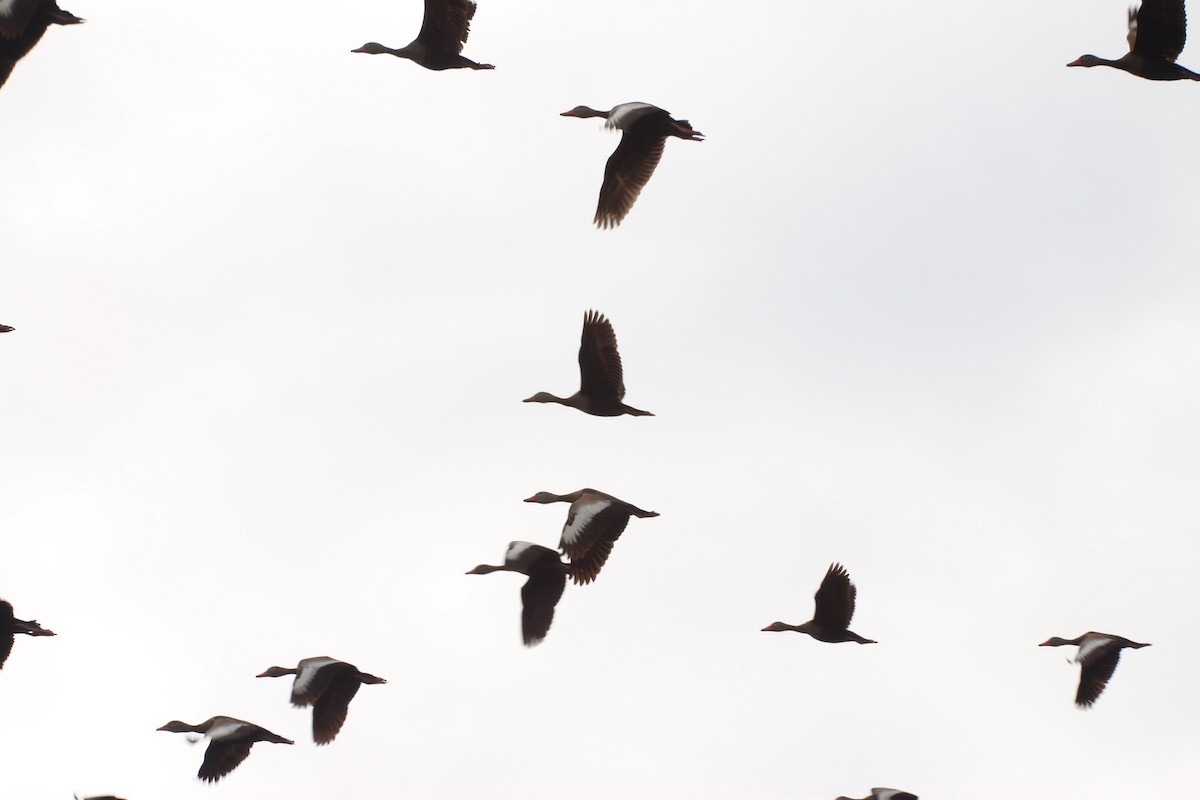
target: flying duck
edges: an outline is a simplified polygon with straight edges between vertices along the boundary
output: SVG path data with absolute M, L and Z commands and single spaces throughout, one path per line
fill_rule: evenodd
M 156 730 L 179 733 L 197 733 L 207 735 L 209 742 L 203 762 L 197 777 L 206 782 L 215 782 L 231 772 L 247 758 L 253 744 L 260 741 L 292 745 L 294 742 L 257 725 L 235 718 L 224 716 L 215 716 L 197 725 L 193 725 L 174 719 Z
M 0 600 L 0 670 L 11 653 L 16 633 L 32 636 L 56 636 L 54 632 L 43 628 L 36 620 L 25 621 L 15 618 L 12 605 L 8 601 Z
M 75 800 L 122 800 L 124 799 L 111 795 L 81 797 L 77 794 L 74 794 Z
M 3 86 L 18 61 L 30 52 L 42 37 L 51 24 L 66 25 L 81 23 L 85 21 L 60 8 L 54 0 L 0 0 L 0 86 Z
M 602 117 L 606 119 L 605 128 L 622 130 L 622 140 L 607 161 L 594 222 L 599 227 L 604 229 L 617 227 L 630 210 L 661 159 L 667 138 L 672 136 L 686 140 L 703 141 L 703 134 L 693 129 L 688 120 L 674 120 L 664 109 L 643 102 L 630 102 L 617 105 L 605 112 L 581 105 L 559 115 L 581 118 Z
M 610 554 L 615 543 L 625 529 L 631 516 L 646 518 L 660 516 L 657 512 L 644 510 L 604 493 L 588 487 L 566 495 L 559 495 L 540 491 L 523 502 L 546 504 L 558 502 L 570 502 L 567 518 L 562 530 L 559 546 L 571 561 L 565 569 L 575 584 L 580 585 L 589 583 L 595 580 Z
M 521 590 L 522 604 L 522 636 L 525 647 L 532 647 L 544 639 L 552 623 L 555 607 L 565 589 L 567 569 L 557 552 L 543 546 L 521 541 L 514 541 L 509 544 L 503 565 L 498 566 L 482 564 L 470 570 L 465 574 L 487 574 L 498 571 L 510 571 L 525 574 L 528 578 Z
M 405 47 L 394 49 L 375 42 L 369 42 L 350 52 L 373 54 L 388 54 L 409 59 L 427 69 L 440 71 L 449 69 L 468 68 L 476 70 L 494 70 L 494 65 L 478 63 L 462 56 L 461 52 L 469 34 L 469 24 L 476 11 L 476 3 L 469 0 L 425 0 L 425 10 L 423 23 L 417 38 Z
M 1151 645 L 1132 641 L 1122 637 L 1104 633 L 1089 632 L 1070 640 L 1059 637 L 1052 637 L 1038 646 L 1078 645 L 1079 649 L 1073 660 L 1081 665 L 1080 679 L 1075 700 L 1076 705 L 1082 708 L 1090 708 L 1102 693 L 1117 667 L 1121 650 L 1125 648 L 1137 649 Z
M 622 403 L 625 393 L 622 366 L 614 330 L 608 319 L 597 311 L 589 310 L 585 314 L 578 357 L 581 383 L 580 389 L 570 397 L 562 398 L 546 392 L 539 392 L 522 402 L 563 404 L 595 416 L 618 416 L 626 414 L 636 416 L 654 416 L 651 412 L 640 410 Z
M 855 610 L 856 587 L 850 580 L 847 570 L 840 564 L 834 563 L 829 568 L 815 596 L 815 609 L 813 619 L 796 626 L 776 621 L 761 630 L 765 632 L 795 631 L 805 633 L 822 642 L 836 643 L 853 641 L 862 644 L 877 643 L 873 640 L 866 639 L 848 629 Z
M 272 666 L 256 677 L 279 677 L 287 675 L 295 675 L 291 695 L 291 704 L 299 709 L 313 705 L 313 738 L 318 746 L 331 743 L 344 724 L 348 711 L 348 706 L 362 684 L 384 684 L 387 680 L 359 671 L 354 665 L 328 657 L 303 658 L 295 668 Z
M 859 799 L 840 796 L 835 800 L 918 800 L 917 796 L 911 793 L 899 790 L 887 788 L 878 787 L 871 790 L 871 794 L 864 798 Z
M 1139 7 L 1128 9 L 1128 42 L 1130 51 L 1117 60 L 1103 59 L 1089 53 L 1066 65 L 1070 67 L 1110 66 L 1149 80 L 1169 81 L 1176 80 L 1200 80 L 1200 75 L 1176 63 L 1177 58 L 1184 48 L 1186 37 L 1186 14 L 1184 0 L 1144 0 Z

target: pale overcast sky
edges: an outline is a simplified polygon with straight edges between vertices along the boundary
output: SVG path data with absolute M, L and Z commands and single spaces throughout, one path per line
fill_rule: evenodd
M 0 92 L 0 321 L 17 329 L 0 337 L 0 596 L 59 635 L 19 639 L 0 676 L 0 798 L 50 800 L 110 792 L 129 799 L 826 800 L 891 785 L 933 800 L 1186 796 L 1194 786 L 1200 696 L 1192 689 L 1200 623 L 1200 415 L 1200 87 L 1063 66 L 1083 53 L 1123 55 L 1125 2 L 975 2 L 481 1 L 464 54 L 497 69 L 432 73 L 402 59 L 349 53 L 370 39 L 401 47 L 420 29 L 419 0 L 330 4 L 60 0 L 87 24 L 50 30 Z M 589 485 L 662 515 L 632 522 L 595 585 L 567 588 L 545 643 L 521 647 L 519 575 L 464 576 L 518 539 L 555 546 L 567 507 L 522 504 L 534 491 L 569 492 Z M 659 104 L 709 137 L 700 143 L 672 140 L 654 177 L 619 230 L 591 226 L 605 161 L 619 137 L 559 112 L 636 100 Z M 658 416 L 603 418 L 519 401 L 537 391 L 574 392 L 580 321 L 590 307 L 611 318 L 621 345 L 629 403 Z M 316 654 L 342 658 L 390 682 L 362 688 L 335 743 L 313 746 L 309 714 L 289 707 L 287 681 L 253 676 Z M 249 719 L 297 742 L 257 745 L 245 763 L 214 787 L 196 780 L 202 749 L 155 727 L 222 714 Z M 810 618 L 813 593 L 831 561 L 843 562 L 860 589 L 853 628 L 879 645 L 832 645 L 760 627 Z M 1076 710 L 1073 651 L 1036 645 L 1091 629 L 1154 644 L 1128 652 L 1093 710 Z M 1200 44 L 1179 59 L 1200 70 Z

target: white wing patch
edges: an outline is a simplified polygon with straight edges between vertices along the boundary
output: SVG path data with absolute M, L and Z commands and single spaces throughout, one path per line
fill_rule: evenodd
M 236 720 L 226 720 L 210 728 L 207 734 L 211 740 L 217 741 L 221 740 L 234 738 L 238 731 L 246 727 L 246 723 Z
M 326 657 L 318 657 L 320 658 L 305 659 L 294 681 L 292 692 L 293 697 L 304 695 L 312 684 L 318 671 L 326 665 L 339 663 L 337 659 Z
M 573 504 L 567 523 L 563 527 L 561 538 L 563 544 L 575 545 L 581 540 L 582 534 L 597 515 L 611 504 L 607 499 L 592 499 Z
M 1104 636 L 1098 636 L 1096 637 L 1089 637 L 1082 642 L 1079 648 L 1075 661 L 1081 663 L 1089 659 L 1098 651 L 1104 648 L 1114 640 Z
M 630 102 L 617 105 L 611 109 L 605 124 L 605 128 L 625 129 L 625 125 L 635 120 L 648 110 L 654 110 L 658 107 L 642 102 Z
M 16 5 L 19 0 L 0 0 L 0 15 L 7 17 L 12 17 L 14 14 Z

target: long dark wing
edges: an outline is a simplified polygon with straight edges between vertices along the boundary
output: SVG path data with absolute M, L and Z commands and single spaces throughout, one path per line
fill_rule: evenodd
M 566 580 L 566 570 L 558 560 L 557 554 L 552 551 L 553 555 L 553 564 L 548 556 L 535 570 L 531 570 L 530 577 L 522 587 L 521 594 L 523 607 L 522 612 L 522 632 L 524 644 L 528 647 L 538 644 L 545 638 L 553 620 L 555 606 L 560 599 L 565 588 Z
M 7 6 L 0 11 L 0 39 L 15 39 L 22 34 L 37 10 L 41 0 L 11 0 L 6 4 L 0 1 L 0 7 Z
M 594 223 L 603 229 L 616 227 L 629 212 L 660 161 L 665 147 L 666 135 L 653 130 L 630 129 L 624 132 L 620 143 L 607 161 Z
M 845 630 L 849 625 L 855 609 L 856 588 L 851 582 L 847 571 L 841 564 L 832 564 L 815 595 L 815 608 L 813 620 L 819 627 L 831 630 Z
M 5 662 L 10 654 L 13 647 L 15 636 L 11 632 L 0 634 L 0 669 L 2 669 Z
M 313 740 L 319 745 L 327 744 L 333 740 L 341 729 L 347 717 L 349 703 L 357 693 L 361 684 L 352 674 L 346 674 L 333 681 L 313 706 Z
M 573 581 L 578 584 L 585 584 L 595 580 L 610 555 L 614 545 L 626 528 L 630 518 L 628 511 L 610 502 L 605 502 L 603 506 L 581 526 L 573 524 L 578 515 L 573 507 L 563 531 L 561 546 L 570 560 L 568 571 Z M 579 513 L 586 513 L 586 506 Z
M 476 11 L 476 4 L 468 0 L 425 0 L 425 11 L 423 23 L 417 39 L 427 44 L 454 54 L 460 54 L 469 34 L 469 24 Z
M 1131 51 L 1142 56 L 1152 58 L 1163 58 L 1169 61 L 1174 61 L 1184 49 L 1186 38 L 1186 13 L 1184 0 L 1144 0 L 1137 12 L 1136 21 L 1136 37 L 1131 47 Z
M 1120 647 L 1114 647 L 1101 649 L 1081 662 L 1081 674 L 1075 702 L 1080 707 L 1090 707 L 1102 693 L 1117 667 L 1121 651 Z
M 355 669 L 352 665 L 330 659 L 328 663 L 323 665 L 311 672 L 311 678 L 304 683 L 300 682 L 301 675 L 297 676 L 292 688 L 291 701 L 294 706 L 299 708 L 306 707 L 316 702 L 325 693 L 332 682 L 340 675 L 348 671 L 352 673 Z M 305 671 L 301 670 L 303 676 Z
M 578 357 L 581 377 L 581 393 L 589 397 L 620 402 L 625 394 L 622 366 L 614 330 L 605 316 L 593 310 L 589 310 L 585 314 Z
M 213 740 L 208 745 L 204 760 L 198 773 L 199 778 L 208 782 L 215 782 L 232 771 L 247 758 L 254 742 L 250 741 L 221 742 Z

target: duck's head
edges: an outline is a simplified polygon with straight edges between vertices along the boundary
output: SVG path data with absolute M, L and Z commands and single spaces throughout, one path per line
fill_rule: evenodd
M 390 52 L 390 49 L 381 44 L 374 42 L 369 42 L 362 45 L 362 46 L 351 51 L 353 53 L 381 54 Z
M 277 666 L 272 666 L 255 677 L 281 677 L 287 675 L 294 675 L 297 670 Z

